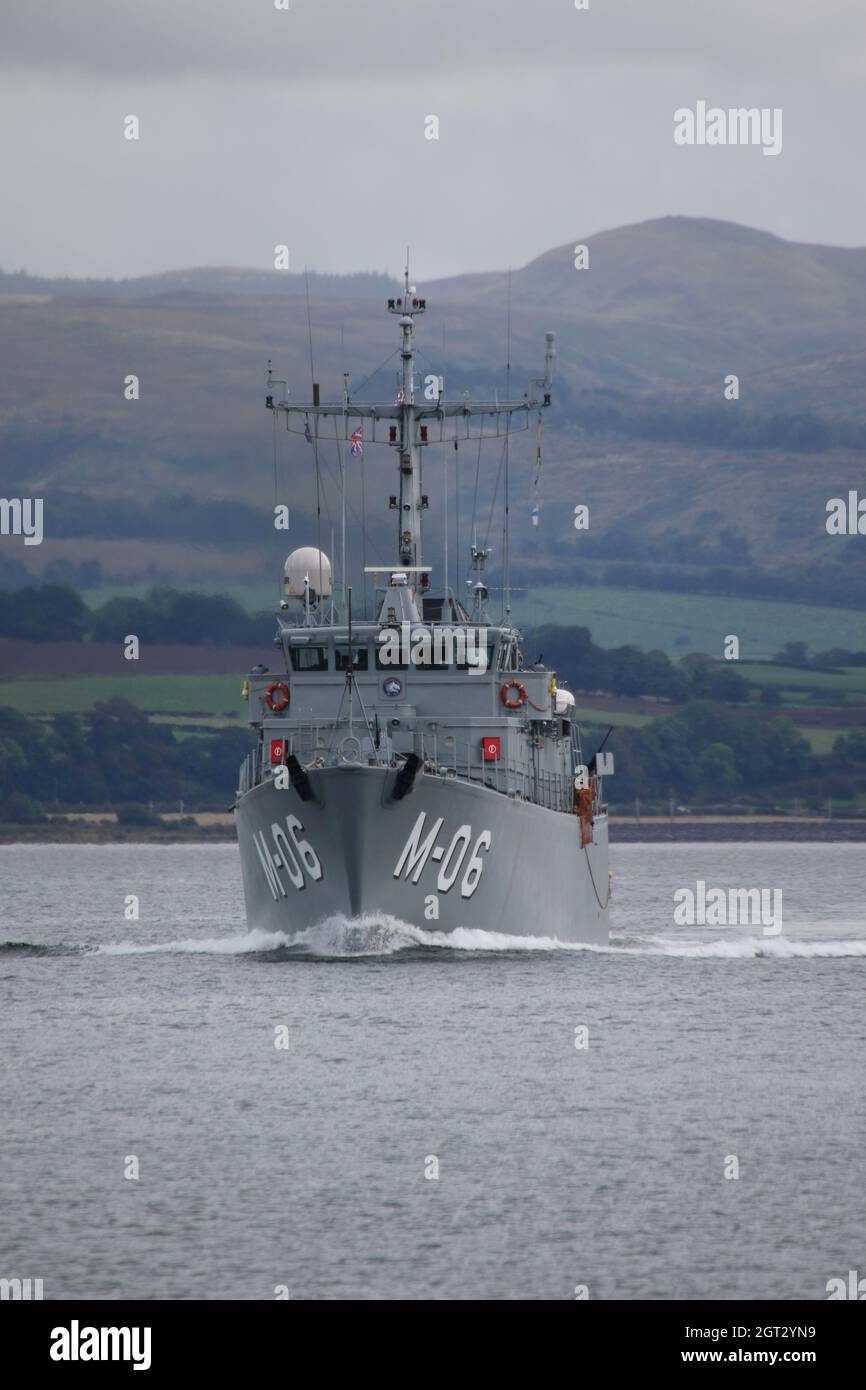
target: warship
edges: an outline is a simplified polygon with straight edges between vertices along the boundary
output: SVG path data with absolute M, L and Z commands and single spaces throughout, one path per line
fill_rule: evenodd
M 282 421 L 317 449 L 323 420 L 355 457 L 367 443 L 387 444 L 395 454 L 397 480 L 387 506 L 397 515 L 394 559 L 363 568 L 375 577 L 375 620 L 356 618 L 344 568 L 340 587 L 320 543 L 295 549 L 284 562 L 277 622 L 278 670 L 258 666 L 243 681 L 255 742 L 240 768 L 235 810 L 248 925 L 296 935 L 330 918 L 392 918 L 430 932 L 451 933 L 460 928 L 570 942 L 607 943 L 611 888 L 603 776 L 613 771 L 612 755 L 600 750 L 584 764 L 573 696 L 540 661 L 527 665 L 507 601 L 497 621 L 489 620 L 490 594 L 483 570 L 490 551 L 474 537 L 465 603 L 444 581 L 437 594 L 422 549 L 423 518 L 429 501 L 422 489 L 422 459 L 427 448 L 477 438 L 487 422 L 488 436 L 505 439 L 551 405 L 556 335 L 547 332 L 544 372 L 518 400 L 445 400 L 437 387 L 416 392 L 414 329 L 428 303 L 409 282 L 408 266 L 402 292 L 386 302 L 401 331 L 399 386 L 391 403 L 373 404 L 352 399 L 345 373 L 341 400 L 327 403 L 314 383 L 311 401 L 296 402 L 268 364 L 265 406 Z

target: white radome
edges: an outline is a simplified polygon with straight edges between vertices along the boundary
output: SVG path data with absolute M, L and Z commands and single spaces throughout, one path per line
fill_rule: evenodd
M 290 553 L 285 562 L 283 586 L 285 596 L 304 600 L 308 585 L 311 597 L 330 598 L 332 591 L 332 574 L 330 561 L 326 555 L 314 547 L 302 547 Z

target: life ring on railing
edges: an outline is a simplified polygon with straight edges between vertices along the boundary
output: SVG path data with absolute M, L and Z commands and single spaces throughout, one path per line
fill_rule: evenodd
M 290 700 L 290 691 L 288 685 L 282 681 L 272 681 L 268 686 L 266 691 L 265 700 L 270 710 L 274 712 L 282 712 L 288 707 Z M 275 695 L 279 695 L 280 699 L 275 699 Z
M 512 679 L 503 684 L 500 691 L 500 699 L 507 709 L 519 709 L 524 705 L 527 699 L 527 693 L 525 685 L 520 680 Z M 516 699 L 509 698 L 512 690 L 516 691 Z
M 347 735 L 340 742 L 338 748 L 340 759 L 344 762 L 351 765 L 358 764 L 361 760 L 361 744 L 359 739 L 353 735 Z

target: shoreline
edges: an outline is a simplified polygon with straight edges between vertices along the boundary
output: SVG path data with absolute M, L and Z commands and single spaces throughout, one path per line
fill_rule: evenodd
M 835 842 L 866 843 L 866 819 L 756 816 L 681 816 L 677 817 L 614 817 L 610 823 L 610 844 L 681 842 Z M 196 824 L 177 825 L 168 817 L 161 826 L 122 826 L 100 813 L 89 813 L 51 822 L 28 825 L 0 824 L 0 846 L 20 844 L 223 844 L 237 841 L 233 814 L 211 812 L 195 817 Z
M 756 843 L 787 842 L 866 843 L 866 820 L 841 818 L 749 816 L 691 816 L 633 819 L 625 817 L 612 819 L 610 825 L 610 843 L 715 842 L 751 842 Z

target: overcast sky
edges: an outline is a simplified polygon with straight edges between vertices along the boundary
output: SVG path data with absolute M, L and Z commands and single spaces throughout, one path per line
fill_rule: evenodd
M 292 269 L 397 271 L 408 241 L 419 282 L 453 272 L 519 266 L 547 249 L 617 225 L 677 212 L 735 220 L 794 239 L 848 245 L 866 244 L 866 0 L 591 0 L 588 12 L 567 0 L 293 0 L 287 13 L 270 0 L 4 0 L 0 17 L 0 164 L 4 205 L 0 226 L 0 267 L 49 274 L 126 276 L 194 265 L 271 266 L 276 242 L 290 245 Z M 784 145 L 777 159 L 751 147 L 678 147 L 673 140 L 673 112 L 703 99 L 716 106 L 781 107 Z M 142 122 L 139 142 L 123 139 L 123 118 L 132 113 Z M 439 140 L 425 140 L 425 116 L 439 117 Z

